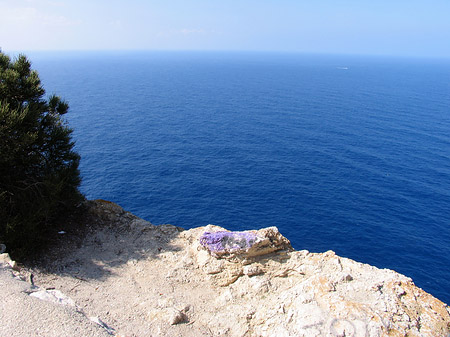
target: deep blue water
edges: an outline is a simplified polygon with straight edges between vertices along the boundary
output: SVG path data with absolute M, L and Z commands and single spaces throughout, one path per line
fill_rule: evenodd
M 450 302 L 450 61 L 286 54 L 248 53 L 117 52 L 113 53 L 34 53 L 30 55 L 48 93 L 55 93 L 67 99 L 71 108 L 68 117 L 81 156 L 82 190 L 89 199 L 100 198 L 111 200 L 155 224 L 172 223 L 186 228 L 214 224 L 234 231 L 275 225 L 290 239 L 295 248 L 319 252 L 334 250 L 340 255 L 383 268 L 390 268 L 413 278 L 416 284 L 445 302 Z

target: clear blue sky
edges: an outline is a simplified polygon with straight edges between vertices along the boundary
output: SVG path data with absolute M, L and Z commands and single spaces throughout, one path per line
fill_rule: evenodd
M 0 0 L 0 47 L 5 51 L 56 50 L 253 50 L 324 53 L 369 54 L 442 57 L 450 58 L 450 0 L 220 0 L 15 0 Z

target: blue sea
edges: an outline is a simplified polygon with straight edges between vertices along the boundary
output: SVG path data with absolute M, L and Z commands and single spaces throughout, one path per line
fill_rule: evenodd
M 215 224 L 231 230 L 253 229 L 276 225 L 298 250 L 305 249 L 315 253 L 333 250 L 339 255 L 382 268 L 393 269 L 412 278 L 417 285 L 445 302 L 450 304 L 450 60 L 268 53 L 182 52 L 116 52 L 36 53 L 28 54 L 40 75 L 48 94 L 55 93 L 65 98 L 71 106 L 67 118 L 74 131 L 77 151 L 81 154 L 82 191 L 88 199 L 101 198 L 117 202 L 126 209 L 156 224 L 169 223 L 186 228 Z

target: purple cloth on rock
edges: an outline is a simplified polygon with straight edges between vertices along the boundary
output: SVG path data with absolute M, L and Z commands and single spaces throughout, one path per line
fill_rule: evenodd
M 200 244 L 205 247 L 212 252 L 223 252 L 239 250 L 244 250 L 250 248 L 254 244 L 257 239 L 256 235 L 250 232 L 236 232 L 220 231 L 218 232 L 204 232 L 200 238 Z

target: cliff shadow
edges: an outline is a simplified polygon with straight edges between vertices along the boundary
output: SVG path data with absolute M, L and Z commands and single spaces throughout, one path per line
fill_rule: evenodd
M 60 276 L 69 276 L 84 280 L 90 280 L 94 279 L 101 280 L 112 276 L 115 270 L 125 264 L 136 264 L 139 260 L 150 259 L 161 259 L 162 255 L 170 252 L 174 253 L 183 249 L 176 241 L 179 235 L 184 229 L 170 225 L 162 225 L 156 226 L 124 210 L 116 204 L 102 200 L 87 201 L 80 213 L 62 223 L 60 229 L 52 239 L 52 243 L 46 252 L 33 257 L 24 262 L 24 266 L 28 269 L 37 271 L 44 274 L 54 274 Z

